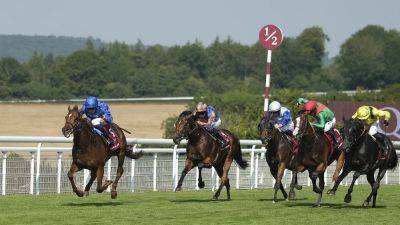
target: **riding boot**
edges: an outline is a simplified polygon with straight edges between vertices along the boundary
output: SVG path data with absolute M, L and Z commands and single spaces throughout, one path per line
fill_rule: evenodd
M 332 129 L 326 132 L 326 133 L 331 136 L 333 142 L 333 146 L 334 150 L 336 148 L 338 144 L 336 138 L 335 131 Z
M 224 149 L 228 147 L 228 143 L 226 141 L 222 136 L 221 131 L 217 129 L 213 129 L 212 128 L 211 133 L 220 144 L 221 146 L 221 150 L 226 150 Z
M 376 134 L 372 136 L 375 138 L 379 148 L 382 152 L 382 154 L 380 158 L 383 159 L 387 158 L 389 153 L 389 146 L 386 141 L 386 136 L 380 133 L 376 133 Z
M 120 146 L 120 142 L 119 144 L 118 138 L 111 126 L 110 124 L 107 124 L 103 126 L 103 130 L 106 136 L 107 141 L 111 151 L 117 150 Z

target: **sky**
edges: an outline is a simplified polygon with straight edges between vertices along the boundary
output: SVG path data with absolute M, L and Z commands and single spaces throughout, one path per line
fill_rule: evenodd
M 223 39 L 229 36 L 235 41 L 245 44 L 253 44 L 258 41 L 258 32 L 261 27 L 268 24 L 275 24 L 283 30 L 284 36 L 294 37 L 300 34 L 305 28 L 313 26 L 321 26 L 330 39 L 326 46 L 330 57 L 337 55 L 341 44 L 355 32 L 369 24 L 381 25 L 388 29 L 395 29 L 400 30 L 400 1 L 392 0 L 337 0 L 333 1 L 319 0 L 282 0 L 278 1 L 266 0 L 132 0 L 28 0 L 0 0 L 0 34 L 50 35 L 99 38 L 105 41 L 122 41 L 133 45 L 139 38 L 146 45 L 159 44 L 170 46 L 197 40 L 207 45 L 214 41 L 217 36 Z

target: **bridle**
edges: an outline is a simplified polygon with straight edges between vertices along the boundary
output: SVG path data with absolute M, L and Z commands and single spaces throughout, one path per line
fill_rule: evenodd
M 197 129 L 199 125 L 197 123 L 193 124 L 195 125 L 189 132 L 185 132 L 185 133 L 183 136 L 180 132 L 179 135 L 180 137 L 184 139 L 186 139 Z M 181 124 L 183 120 L 178 120 L 178 125 L 180 125 Z M 191 126 L 190 125 L 188 119 L 186 121 L 187 125 Z M 176 127 L 177 125 L 175 124 L 174 126 Z

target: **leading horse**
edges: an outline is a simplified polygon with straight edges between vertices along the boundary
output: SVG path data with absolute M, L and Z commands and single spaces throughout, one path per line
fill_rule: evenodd
M 68 112 L 65 118 L 65 124 L 61 131 L 66 138 L 73 134 L 73 143 L 72 154 L 73 160 L 68 175 L 73 191 L 77 196 L 81 197 L 89 195 L 89 190 L 97 176 L 97 192 L 101 193 L 109 187 L 112 183 L 111 196 L 113 199 L 117 197 L 117 192 L 116 190 L 119 180 L 123 173 L 123 165 L 125 157 L 126 156 L 132 159 L 139 159 L 144 154 L 141 152 L 133 153 L 127 144 L 123 129 L 112 122 L 111 126 L 116 132 L 121 142 L 121 146 L 118 150 L 112 151 L 109 148 L 107 142 L 104 138 L 93 131 L 93 126 L 87 119 L 82 117 L 82 115 L 79 111 L 78 106 L 75 105 L 72 109 L 68 106 Z M 104 167 L 107 160 L 108 160 L 113 156 L 117 156 L 118 160 L 118 164 L 117 173 L 114 181 L 107 180 L 103 186 Z M 83 169 L 87 169 L 91 171 L 91 177 L 85 188 L 84 192 L 77 187 L 74 180 L 75 173 Z
M 185 176 L 194 167 L 199 166 L 199 176 L 198 185 L 200 188 L 204 188 L 204 183 L 201 174 L 202 167 L 209 168 L 214 167 L 221 180 L 219 187 L 215 193 L 212 199 L 217 200 L 223 187 L 225 186 L 227 190 L 227 199 L 230 200 L 230 185 L 228 177 L 228 173 L 234 159 L 241 169 L 245 169 L 249 164 L 242 158 L 242 154 L 239 139 L 226 129 L 222 130 L 223 133 L 229 137 L 229 144 L 227 149 L 221 150 L 221 144 L 217 141 L 201 126 L 197 122 L 198 118 L 190 111 L 184 111 L 179 116 L 175 124 L 175 132 L 174 143 L 179 144 L 181 140 L 188 139 L 188 142 L 186 146 L 186 156 L 185 167 L 183 170 L 175 191 L 180 191 Z
M 388 156 L 383 155 L 376 142 L 370 134 L 365 129 L 362 121 L 353 119 L 347 120 L 343 117 L 344 125 L 342 131 L 344 138 L 344 142 L 346 153 L 346 158 L 343 170 L 336 181 L 333 187 L 329 192 L 331 194 L 335 194 L 341 181 L 352 171 L 355 171 L 353 177 L 352 181 L 344 200 L 347 204 L 351 202 L 351 195 L 355 182 L 361 174 L 367 174 L 367 179 L 372 189 L 370 195 L 365 200 L 363 204 L 364 208 L 370 204 L 371 198 L 373 198 L 372 207 L 376 207 L 376 200 L 381 179 L 383 178 L 387 170 L 394 169 L 398 163 L 398 158 L 394 147 L 391 141 L 386 137 L 386 142 L 389 147 Z M 374 175 L 378 168 L 378 174 L 376 180 Z

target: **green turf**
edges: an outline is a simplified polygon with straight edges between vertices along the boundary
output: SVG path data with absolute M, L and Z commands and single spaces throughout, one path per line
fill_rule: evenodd
M 83 198 L 79 198 L 71 194 L 30 196 L 17 195 L 0 197 L 0 224 L 131 224 L 200 224 L 204 225 L 215 224 L 319 224 L 400 224 L 400 186 L 382 186 L 378 197 L 378 208 L 361 208 L 363 200 L 369 192 L 369 186 L 356 186 L 353 195 L 353 201 L 349 204 L 344 204 L 343 200 L 346 187 L 342 187 L 335 197 L 324 195 L 322 208 L 310 208 L 316 197 L 309 188 L 297 192 L 297 200 L 290 202 L 282 201 L 273 205 L 271 200 L 272 194 L 272 189 L 232 191 L 232 201 L 211 201 L 212 191 L 201 191 L 195 192 L 189 191 L 177 193 L 166 192 L 120 193 L 117 200 L 111 200 L 108 193 L 96 194 Z M 225 199 L 225 192 L 220 196 Z

